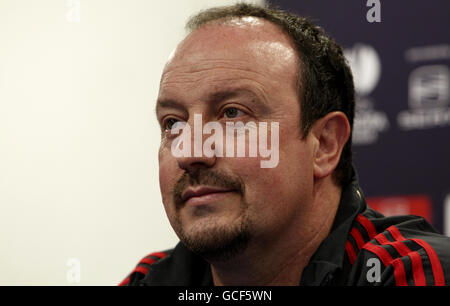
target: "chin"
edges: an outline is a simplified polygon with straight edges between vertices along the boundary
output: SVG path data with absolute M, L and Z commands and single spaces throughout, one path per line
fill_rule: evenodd
M 241 217 L 232 222 L 226 222 L 217 218 L 203 218 L 203 220 L 198 220 L 190 226 L 182 226 L 178 232 L 178 236 L 185 246 L 197 254 L 209 261 L 226 261 L 231 259 L 245 250 L 250 239 L 250 224 L 246 217 Z

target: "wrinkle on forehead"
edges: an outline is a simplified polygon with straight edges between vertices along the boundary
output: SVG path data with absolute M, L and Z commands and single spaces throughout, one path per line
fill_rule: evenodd
M 264 80 L 265 75 L 256 71 L 249 70 L 243 62 L 241 68 L 234 66 L 230 66 L 221 61 L 220 68 L 217 64 L 217 60 L 212 62 L 202 63 L 193 67 L 188 65 L 177 68 L 166 72 L 161 79 L 161 88 L 164 88 L 164 94 L 169 96 L 173 95 L 177 97 L 177 93 L 184 93 L 192 89 L 197 88 L 205 87 L 212 91 L 234 86 L 249 86 L 258 92 L 268 100 L 266 90 L 269 85 Z
M 256 75 L 264 76 L 258 70 L 254 70 L 248 67 L 248 61 L 236 59 L 231 61 L 228 59 L 219 58 L 217 59 L 206 59 L 198 62 L 193 65 L 191 63 L 187 63 L 172 65 L 170 69 L 166 70 L 162 77 L 161 81 L 169 82 L 173 75 L 175 79 L 182 79 L 186 78 L 194 80 L 199 80 L 203 78 L 207 78 L 216 76 L 221 77 L 221 75 L 230 72 L 236 77 L 240 77 L 244 75 L 251 75 L 258 76 Z M 217 72 L 213 74 L 208 74 L 211 71 Z

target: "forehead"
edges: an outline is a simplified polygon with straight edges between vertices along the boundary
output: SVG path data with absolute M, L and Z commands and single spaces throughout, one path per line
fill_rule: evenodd
M 272 87 L 278 87 L 282 84 L 288 86 L 296 87 L 297 73 L 299 67 L 298 62 L 298 57 L 291 39 L 275 24 L 258 18 L 248 17 L 231 19 L 226 21 L 214 21 L 202 26 L 188 35 L 178 46 L 171 55 L 164 69 L 160 85 L 160 95 L 175 91 L 184 91 L 190 87 L 208 83 L 209 88 L 213 82 L 215 87 L 225 83 L 229 86 L 233 82 L 253 83 L 258 87 L 264 87 L 268 90 Z

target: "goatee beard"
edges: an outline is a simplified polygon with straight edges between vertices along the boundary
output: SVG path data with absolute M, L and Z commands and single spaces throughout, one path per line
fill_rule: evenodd
M 250 223 L 247 218 L 240 216 L 243 218 L 237 224 L 226 226 L 211 226 L 212 230 L 203 231 L 199 231 L 195 234 L 187 234 L 182 228 L 178 235 L 183 244 L 193 252 L 210 262 L 225 262 L 231 260 L 245 251 L 250 239 Z
M 185 172 L 175 186 L 173 194 L 173 199 L 176 209 L 176 216 L 174 228 L 182 243 L 188 248 L 200 256 L 209 261 L 223 262 L 231 259 L 245 250 L 248 244 L 250 237 L 250 223 L 246 213 L 248 205 L 244 200 L 244 185 L 241 179 L 218 171 L 206 168 L 200 168 L 192 172 Z M 207 224 L 206 229 L 202 221 L 198 227 L 194 224 L 188 233 L 184 227 L 180 215 L 180 209 L 184 207 L 184 202 L 181 197 L 185 189 L 196 185 L 205 185 L 230 189 L 240 194 L 242 199 L 240 216 L 234 224 Z

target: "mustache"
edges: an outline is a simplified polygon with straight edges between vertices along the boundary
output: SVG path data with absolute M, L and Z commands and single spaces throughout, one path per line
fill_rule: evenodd
M 180 208 L 184 203 L 182 196 L 183 193 L 189 186 L 204 185 L 215 187 L 231 189 L 243 195 L 244 191 L 244 185 L 242 181 L 239 177 L 232 176 L 223 172 L 215 170 L 204 168 L 199 168 L 192 172 L 185 172 L 182 176 L 177 182 L 174 187 L 173 194 L 174 202 L 177 208 Z

